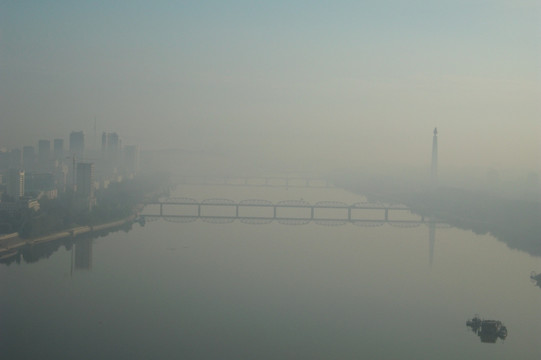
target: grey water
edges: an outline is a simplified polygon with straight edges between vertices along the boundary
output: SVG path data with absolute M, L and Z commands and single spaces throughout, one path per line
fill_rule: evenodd
M 0 265 L 0 358 L 7 359 L 429 359 L 541 359 L 541 290 L 529 280 L 530 271 L 541 271 L 541 259 L 510 248 L 493 237 L 442 225 L 436 226 L 431 240 L 428 225 L 405 228 L 385 224 L 381 226 L 322 226 L 314 223 L 298 226 L 278 224 L 251 225 L 237 221 L 227 224 L 213 224 L 199 220 L 187 223 L 176 223 L 161 219 L 102 237 L 78 242 L 70 249 L 61 247 L 48 258 L 31 263 Z M 287 200 L 360 202 L 364 197 L 338 189 L 289 189 L 183 185 L 173 195 L 203 200 L 209 198 Z M 493 344 L 481 343 L 479 337 L 466 327 L 466 321 L 477 313 L 484 318 L 502 320 L 509 331 L 508 337 Z

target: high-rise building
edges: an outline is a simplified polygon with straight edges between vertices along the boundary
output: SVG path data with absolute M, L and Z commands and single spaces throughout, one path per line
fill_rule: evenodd
M 101 149 L 108 155 L 112 155 L 119 154 L 121 150 L 121 140 L 120 138 L 116 132 L 110 133 L 103 132 L 102 136 L 102 140 Z
M 91 210 L 95 204 L 96 201 L 94 195 L 94 163 L 84 163 L 80 162 L 77 163 L 76 184 L 76 192 L 78 196 L 83 202 L 85 207 Z
M 45 171 L 49 169 L 50 168 L 51 152 L 51 145 L 49 140 L 39 140 L 38 145 L 38 167 L 40 170 Z
M 134 175 L 139 171 L 140 155 L 139 145 L 131 145 L 124 148 L 124 163 L 127 174 Z
M 25 171 L 33 171 L 35 168 L 35 161 L 36 163 L 35 154 L 35 148 L 32 146 L 24 146 L 23 149 L 22 157 L 23 167 Z
M 10 168 L 10 153 L 6 151 L 0 150 L 0 171 L 4 171 Z
M 102 137 L 102 142 L 101 147 L 103 154 L 104 160 L 104 165 L 107 172 L 112 173 L 117 171 L 119 166 L 120 159 L 121 153 L 121 140 L 116 132 L 110 133 L 103 132 Z
M 82 158 L 84 153 L 85 144 L 84 143 L 84 135 L 83 131 L 80 131 L 76 132 L 71 132 L 70 134 L 69 147 L 70 154 L 71 156 L 75 156 L 77 158 Z
M 57 160 L 62 160 L 64 157 L 64 140 L 62 139 L 54 139 L 53 151 L 54 159 Z
M 19 169 L 12 168 L 8 170 L 7 187 L 7 194 L 13 197 L 17 200 L 24 195 L 24 186 L 25 172 Z
M 76 178 L 77 192 L 80 196 L 87 197 L 93 197 L 94 191 L 93 187 L 94 175 L 94 164 L 90 163 L 78 162 L 77 165 Z
M 10 160 L 9 167 L 14 168 L 22 168 L 22 153 L 20 149 L 12 149 L 10 152 Z

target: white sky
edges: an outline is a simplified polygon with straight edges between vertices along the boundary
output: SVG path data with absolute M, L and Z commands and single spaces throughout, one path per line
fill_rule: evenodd
M 83 130 L 92 145 L 95 119 L 98 131 L 117 131 L 128 144 L 138 143 L 145 149 L 174 148 L 215 151 L 232 156 L 243 153 L 265 161 L 352 166 L 377 163 L 423 166 L 429 162 L 432 130 L 436 125 L 440 133 L 440 164 L 449 166 L 514 167 L 541 172 L 541 3 L 537 1 L 484 0 L 406 1 L 155 1 L 94 1 L 84 2 L 0 1 L 0 147 L 11 148 L 37 144 L 39 138 L 67 137 L 71 130 Z

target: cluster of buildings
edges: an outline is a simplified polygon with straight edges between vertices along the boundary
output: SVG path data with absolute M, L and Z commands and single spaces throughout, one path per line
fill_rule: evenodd
M 38 199 L 45 197 L 53 199 L 63 192 L 72 191 L 79 200 L 91 209 L 96 202 L 94 193 L 96 189 L 105 188 L 112 182 L 118 182 L 125 178 L 133 177 L 139 170 L 139 149 L 138 145 L 122 146 L 122 142 L 117 133 L 102 133 L 101 149 L 90 149 L 85 146 L 85 134 L 81 131 L 70 132 L 68 145 L 63 138 L 51 139 L 38 140 L 37 147 L 30 145 L 12 149 L 0 149 L 0 212 L 12 212 L 24 207 L 39 209 Z

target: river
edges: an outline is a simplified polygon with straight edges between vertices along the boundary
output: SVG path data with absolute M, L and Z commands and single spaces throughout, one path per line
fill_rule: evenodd
M 381 226 L 322 226 L 314 223 L 298 226 L 276 223 L 253 225 L 237 221 L 227 224 L 212 224 L 199 220 L 187 223 L 176 223 L 161 219 L 92 240 L 80 240 L 72 247 L 61 247 L 47 258 L 31 263 L 0 265 L 0 357 L 4 359 L 402 359 L 541 359 L 541 290 L 530 281 L 530 271 L 541 271 L 541 258 L 510 249 L 496 238 L 442 225 L 437 225 L 431 244 L 428 225 L 406 228 L 386 224 Z M 209 198 L 285 200 L 361 202 L 363 198 L 340 189 L 300 189 L 183 185 L 173 195 L 203 200 Z M 487 345 L 465 325 L 476 313 L 485 318 L 504 321 L 509 333 L 506 339 Z

